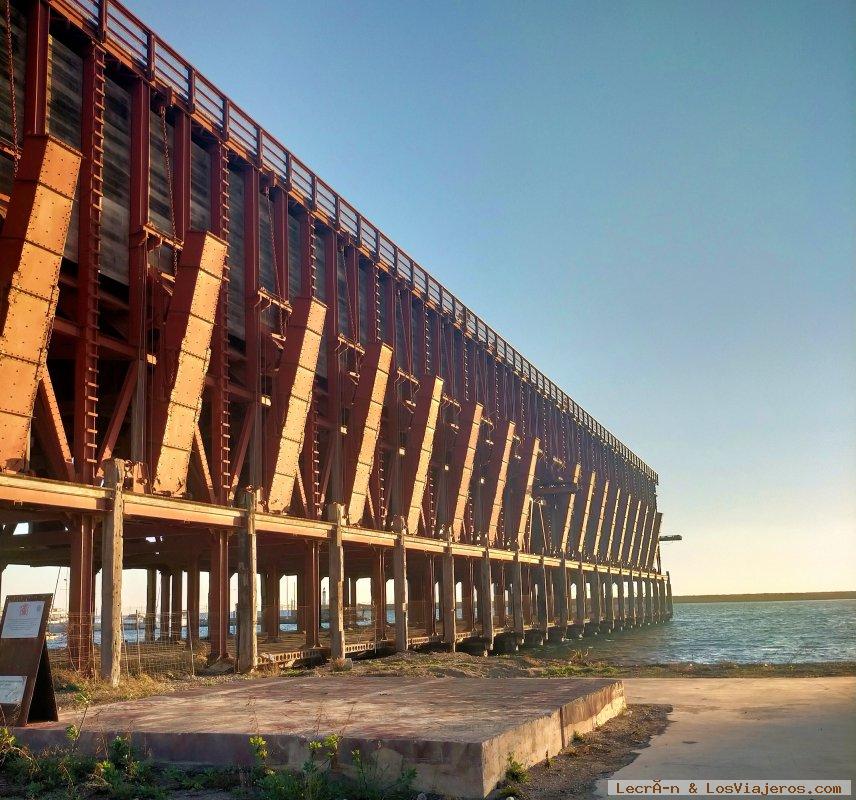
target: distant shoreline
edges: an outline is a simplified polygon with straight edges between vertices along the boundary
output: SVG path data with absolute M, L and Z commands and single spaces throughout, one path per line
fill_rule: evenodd
M 758 602 L 814 600 L 856 599 L 856 591 L 833 591 L 829 592 L 760 593 L 756 594 L 689 595 L 673 597 L 673 603 L 706 603 L 729 602 Z

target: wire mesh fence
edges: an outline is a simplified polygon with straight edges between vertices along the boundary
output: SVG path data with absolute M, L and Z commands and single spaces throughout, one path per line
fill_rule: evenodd
M 173 614 L 146 614 L 138 612 L 122 615 L 121 669 L 123 674 L 134 675 L 144 674 L 166 676 L 194 674 L 200 659 L 208 652 L 199 635 L 207 630 L 188 625 L 187 611 Z M 98 677 L 101 654 L 101 615 L 92 614 L 52 614 L 48 625 L 47 642 L 52 665 L 55 670 L 79 672 Z
M 435 612 L 435 605 L 432 601 L 416 600 L 409 600 L 408 605 L 408 634 L 412 637 L 431 637 L 437 635 L 438 628 L 442 629 L 442 624 Z

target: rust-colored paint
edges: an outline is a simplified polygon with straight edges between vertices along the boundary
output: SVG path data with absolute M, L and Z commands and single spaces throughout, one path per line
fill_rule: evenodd
M 460 541 L 463 531 L 465 511 L 470 488 L 483 411 L 483 404 L 471 401 L 462 406 L 458 421 L 458 429 L 448 475 L 448 488 L 451 507 L 451 536 L 453 540 Z
M 622 496 L 622 490 L 620 486 L 616 486 L 611 502 L 607 509 L 606 516 L 607 535 L 603 538 L 599 552 L 599 556 L 601 560 L 610 560 L 614 540 L 616 532 L 616 528 L 619 518 L 619 512 Z
M 660 529 L 662 520 L 662 512 L 655 512 L 654 519 L 653 530 L 648 545 L 642 565 L 646 570 L 652 568 L 655 555 L 659 546 Z
M 646 530 L 651 513 L 651 509 L 649 505 L 643 502 L 641 511 L 636 524 L 630 544 L 629 560 L 632 567 L 636 568 L 640 566 L 639 553 L 640 555 L 641 542 Z
M 585 546 L 591 513 L 593 500 L 597 483 L 597 471 L 592 471 L 589 476 L 588 486 L 586 491 L 577 544 L 575 551 L 582 552 Z
M 602 538 L 603 538 L 606 521 L 609 515 L 609 506 L 613 482 L 608 478 L 604 484 L 603 491 L 600 500 L 598 516 L 595 523 L 595 534 L 591 551 L 593 556 L 597 557 L 599 552 Z
M 649 505 L 644 527 L 642 529 L 637 553 L 635 562 L 638 567 L 645 568 L 648 549 L 651 541 L 656 513 L 656 509 L 653 505 Z
M 528 550 L 528 539 L 527 535 L 531 506 L 532 491 L 537 463 L 540 449 L 540 441 L 538 437 L 531 437 L 521 448 L 520 461 L 518 473 L 518 485 L 508 504 L 505 529 L 507 544 L 524 551 Z
M 0 350 L 0 364 L 31 370 L 22 377 L 0 373 L 21 423 L 17 445 L 2 426 L 15 415 L 0 402 L 0 470 L 36 470 L 39 477 L 0 474 L 0 511 L 25 521 L 45 520 L 32 541 L 16 543 L 16 556 L 32 564 L 71 565 L 69 596 L 75 615 L 92 611 L 93 532 L 111 501 L 99 486 L 99 464 L 109 456 L 135 461 L 124 507 L 131 537 L 124 552 L 127 566 L 210 570 L 211 658 L 227 656 L 230 564 L 235 550 L 227 535 L 245 523 L 247 511 L 233 506 L 245 464 L 272 514 L 258 513 L 260 555 L 267 568 L 294 569 L 295 550 L 306 549 L 301 619 L 308 620 L 307 647 L 319 643 L 319 558 L 326 563 L 324 501 L 343 499 L 350 522 L 373 520 L 370 527 L 346 533 L 348 569 L 362 570 L 366 547 L 390 547 L 389 533 L 379 530 L 392 513 L 406 517 L 409 549 L 438 553 L 444 548 L 434 524 L 455 529 L 453 550 L 466 581 L 464 636 L 472 631 L 472 566 L 489 542 L 494 566 L 513 557 L 516 493 L 504 494 L 507 478 L 520 487 L 522 463 L 509 461 L 515 408 L 535 411 L 544 457 L 538 465 L 553 540 L 549 552 L 577 553 L 603 501 L 588 491 L 592 467 L 620 458 L 609 489 L 622 489 L 624 524 L 612 549 L 626 551 L 634 529 L 640 537 L 650 525 L 630 491 L 656 509 L 656 473 L 530 363 L 386 235 L 116 1 L 88 5 L 77 0 L 43 0 L 29 4 L 22 130 L 44 135 L 52 54 L 50 31 L 75 31 L 64 41 L 82 60 L 78 252 L 56 281 L 63 232 L 51 224 L 36 231 L 55 240 L 52 251 L 37 248 L 36 268 L 22 273 L 46 281 L 48 314 L 26 314 L 12 292 L 13 274 L 28 262 L 17 257 L 0 260 L 0 320 L 12 327 L 38 321 L 39 335 L 25 340 L 27 352 L 43 356 L 38 363 L 15 360 L 8 350 L 23 341 L 16 332 Z M 166 329 L 180 320 L 177 300 L 166 306 L 170 278 L 149 262 L 154 251 L 173 242 L 189 257 L 191 223 L 229 242 L 244 227 L 243 257 L 224 276 L 216 305 L 207 372 L 181 350 L 199 337 Z M 130 95 L 129 217 L 120 221 L 104 197 L 105 107 L 113 77 Z M 150 112 L 162 106 L 175 133 L 171 162 L 175 230 L 159 230 L 149 211 L 153 169 L 159 169 L 151 139 Z M 381 409 L 351 406 L 344 448 L 337 435 L 358 369 L 370 400 L 368 365 L 379 340 L 393 349 L 383 402 L 383 426 L 368 418 Z M 444 375 L 443 413 L 423 429 L 405 385 Z M 195 221 L 201 185 L 191 179 L 201 144 L 210 166 L 207 222 Z M 322 296 L 330 309 L 308 338 L 299 329 L 301 299 Z M 324 327 L 326 376 L 316 378 L 312 339 Z M 159 62 L 166 51 L 182 65 L 165 94 Z M 586 465 L 580 490 L 568 496 L 563 485 L 578 461 Z M 189 449 L 192 499 L 147 495 L 152 489 L 184 495 Z M 414 602 L 425 603 L 432 589 L 420 574 L 412 587 Z M 463 521 L 472 509 L 478 543 L 463 544 Z M 104 247 L 121 223 L 128 249 Z M 657 557 L 656 541 L 649 537 L 638 561 Z M 402 462 L 397 455 L 408 419 L 413 421 Z M 483 415 L 488 413 L 494 446 L 483 439 Z M 75 178 L 63 169 L 69 185 L 62 202 L 69 208 Z M 158 532 L 157 545 L 140 538 L 148 525 Z M 32 464 L 25 463 L 29 441 L 40 444 Z M 82 666 L 90 650 L 78 648 L 71 659 Z M 517 557 L 532 565 L 531 541 Z M 56 397 L 52 393 L 44 363 L 50 363 Z M 361 487 L 372 458 L 368 495 Z M 119 283 L 103 279 L 118 265 Z M 45 536 L 58 537 L 49 549 L 38 543 Z M 478 481 L 469 472 L 483 455 Z M 204 391 L 204 420 L 195 405 Z M 120 276 L 126 254 L 128 290 Z M 289 233 L 294 218 L 300 242 Z M 232 189 L 244 189 L 239 206 Z M 73 382 L 60 371 L 73 368 Z M 53 302 L 63 313 L 53 320 Z
M 272 409 L 273 429 L 279 431 L 279 439 L 267 464 L 264 497 L 268 511 L 274 513 L 286 510 L 291 501 L 299 467 L 299 458 L 307 418 L 312 398 L 312 392 L 320 345 L 327 309 L 324 303 L 314 298 L 300 298 L 295 301 L 293 311 L 289 320 L 281 365 L 277 373 L 274 405 Z
M 78 152 L 50 136 L 26 136 L 0 240 L 0 385 L 3 389 L 0 405 L 0 469 L 18 471 L 26 468 L 31 421 L 40 379 L 46 367 L 47 349 L 57 304 L 59 271 L 70 220 L 81 157 Z
M 485 528 L 484 533 L 488 542 L 492 545 L 496 543 L 499 518 L 502 508 L 503 496 L 508 473 L 508 469 L 515 428 L 514 421 L 504 420 L 495 427 L 492 435 L 493 446 L 484 478 L 483 495 L 484 506 L 487 510 L 485 517 Z
M 413 534 L 417 532 L 421 506 L 425 489 L 442 394 L 443 380 L 435 376 L 425 376 L 420 382 L 416 398 L 416 403 L 409 432 L 402 476 L 402 505 L 408 532 Z
M 582 465 L 578 463 L 574 465 L 572 481 L 577 488 L 574 493 L 568 493 L 561 501 L 559 519 L 559 541 L 558 552 L 566 555 L 574 521 L 574 511 L 576 504 L 576 499 L 581 493 L 580 488 L 580 484 L 582 469 Z
M 349 524 L 359 524 L 364 514 L 367 495 L 380 429 L 384 398 L 388 382 L 393 350 L 387 343 L 377 342 L 368 347 L 360 369 L 360 375 L 348 424 L 347 440 L 350 450 L 345 469 L 345 500 Z
M 210 346 L 226 255 L 226 243 L 208 232 L 190 231 L 187 236 L 177 268 L 174 290 L 164 325 L 162 353 L 155 370 L 154 378 L 155 392 L 161 392 L 166 399 L 156 403 L 153 415 L 153 442 L 156 448 L 153 491 L 177 496 L 185 490 L 191 451 L 202 402 L 202 394 L 210 356 Z
M 622 550 L 620 556 L 623 563 L 629 564 L 631 559 L 633 540 L 636 531 L 638 527 L 640 515 L 642 514 L 642 502 L 640 498 L 636 498 L 630 502 L 635 502 L 635 506 L 632 506 L 628 518 L 625 538 L 622 543 Z
M 623 545 L 632 503 L 632 496 L 625 491 L 622 503 L 622 509 L 617 520 L 617 526 L 611 547 L 609 552 L 611 560 L 615 562 L 620 562 L 622 557 Z
M 34 417 L 34 428 L 56 475 L 64 480 L 75 481 L 75 474 L 71 451 L 48 370 L 44 368 L 39 382 Z

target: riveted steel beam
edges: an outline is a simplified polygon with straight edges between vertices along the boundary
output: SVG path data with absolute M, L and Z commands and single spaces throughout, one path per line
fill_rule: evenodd
M 616 487 L 615 481 L 607 479 L 604 488 L 601 500 L 595 535 L 592 548 L 592 554 L 595 558 L 599 558 L 602 542 L 605 538 L 604 534 L 605 530 L 610 523 L 614 507 Z M 608 531 L 605 536 L 608 537 Z
M 587 550 L 585 546 L 592 510 L 593 500 L 597 483 L 597 473 L 593 470 L 589 475 L 588 485 L 584 496 L 583 505 L 577 537 L 574 549 L 576 553 L 582 553 Z
M 645 521 L 645 525 L 642 529 L 635 563 L 638 567 L 647 569 L 647 555 L 653 533 L 653 529 L 656 515 L 656 507 L 652 504 L 648 506 L 648 514 Z
M 347 441 L 349 450 L 344 483 L 347 520 L 353 524 L 358 524 L 363 517 L 380 428 L 384 397 L 388 381 L 393 350 L 388 344 L 377 342 L 369 346 L 361 365 L 354 403 L 348 422 Z
M 622 492 L 621 487 L 614 482 L 612 492 L 606 506 L 601 534 L 597 549 L 598 560 L 609 560 L 609 556 L 615 531 L 616 524 L 621 497 Z
M 413 534 L 417 532 L 422 502 L 428 476 L 428 471 L 442 395 L 443 381 L 441 377 L 427 375 L 421 379 L 417 392 L 414 411 L 409 432 L 402 474 L 402 507 L 408 532 Z
M 658 550 L 660 538 L 660 530 L 662 519 L 662 512 L 655 512 L 654 519 L 653 528 L 644 557 L 642 565 L 645 569 L 652 570 L 654 558 Z
M 640 514 L 636 521 L 630 543 L 629 555 L 628 559 L 631 567 L 640 567 L 640 562 L 639 557 L 641 541 L 644 536 L 651 510 L 650 506 L 643 502 L 642 503 Z
M 0 385 L 3 389 L 0 405 L 0 470 L 23 471 L 27 466 L 31 421 L 40 379 L 46 367 L 47 349 L 57 303 L 59 270 L 71 215 L 81 156 L 77 151 L 50 136 L 26 136 L 0 241 Z
M 523 444 L 518 475 L 518 485 L 508 504 L 505 522 L 506 544 L 517 550 L 529 551 L 529 545 L 527 533 L 531 509 L 532 490 L 540 447 L 540 441 L 538 437 L 533 437 Z
M 502 420 L 492 433 L 493 445 L 485 473 L 482 497 L 486 513 L 483 520 L 485 541 L 491 544 L 497 544 L 499 519 L 502 508 L 503 498 L 515 428 L 514 422 L 509 420 Z
M 642 512 L 642 501 L 638 498 L 631 498 L 631 507 L 628 515 L 626 528 L 622 538 L 621 548 L 619 556 L 622 562 L 629 564 L 632 551 L 632 544 L 635 533 L 639 523 L 639 519 Z
M 558 525 L 560 538 L 558 544 L 558 550 L 559 554 L 566 554 L 574 520 L 574 514 L 577 498 L 581 493 L 579 490 L 582 468 L 581 464 L 578 463 L 574 465 L 573 474 L 573 482 L 577 489 L 574 493 L 568 493 L 560 497 L 559 502 Z
M 462 406 L 458 419 L 458 429 L 451 461 L 449 465 L 448 486 L 450 505 L 450 519 L 446 521 L 451 527 L 451 536 L 454 541 L 459 541 L 463 534 L 464 519 L 474 465 L 483 410 L 483 404 L 471 401 Z
M 192 446 L 201 408 L 202 396 L 210 355 L 210 346 L 226 255 L 226 243 L 209 232 L 190 231 L 187 235 L 177 269 L 174 292 L 165 320 L 163 336 L 163 354 L 156 365 L 154 378 L 155 392 L 161 392 L 154 406 L 152 429 L 153 443 L 156 449 L 153 488 L 158 493 L 178 495 L 185 491 Z
M 273 431 L 278 432 L 278 440 L 271 449 L 266 465 L 263 501 L 268 511 L 273 513 L 282 512 L 290 505 L 299 467 L 299 457 L 311 400 L 316 368 L 327 309 L 324 303 L 314 298 L 300 298 L 295 301 L 286 332 L 286 340 L 281 363 L 275 378 L 275 397 L 271 415 Z
M 627 520 L 630 515 L 631 498 L 629 492 L 625 492 L 620 503 L 620 510 L 616 519 L 616 526 L 609 549 L 608 557 L 612 562 L 617 563 L 621 561 L 621 552 L 624 545 L 624 534 L 627 529 Z M 616 509 L 619 505 L 617 502 Z

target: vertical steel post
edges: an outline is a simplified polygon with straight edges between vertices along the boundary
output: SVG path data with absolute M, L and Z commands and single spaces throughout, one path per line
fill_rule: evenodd
M 236 670 L 240 673 L 248 673 L 255 669 L 257 662 L 258 645 L 257 640 L 257 597 L 256 584 L 257 562 L 257 549 L 255 523 L 255 510 L 256 500 L 255 493 L 247 491 L 246 496 L 246 523 L 238 535 L 238 561 L 237 565 L 238 579 L 238 655 Z
M 408 609 L 407 586 L 407 557 L 403 531 L 398 534 L 394 548 L 393 555 L 395 622 L 395 648 L 397 652 L 405 652 L 408 648 Z
M 112 507 L 102 523 L 102 561 L 101 664 L 101 677 L 115 687 L 119 684 L 121 668 L 121 654 L 123 639 L 122 608 L 123 526 L 124 501 L 123 497 L 124 463 L 121 459 L 110 459 L 104 466 L 104 486 L 113 492 Z

